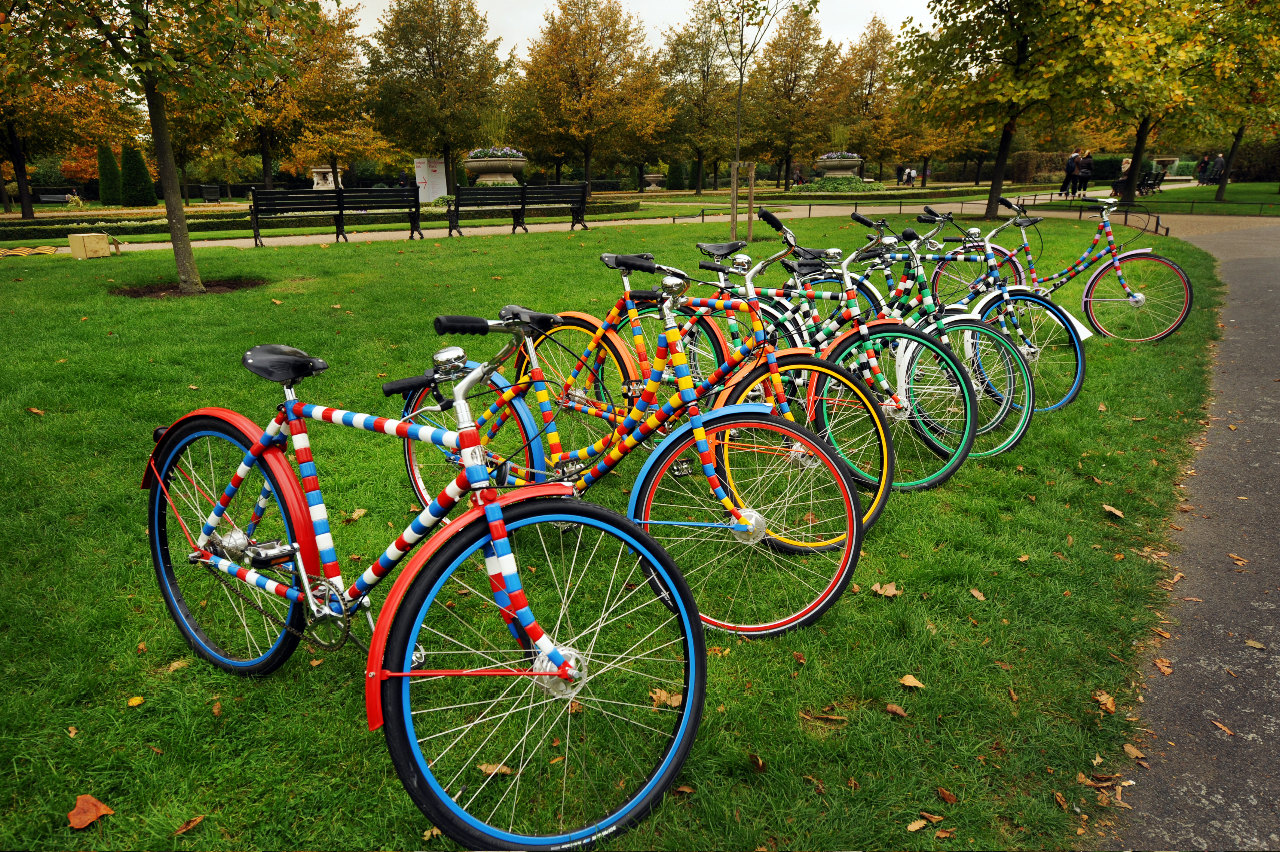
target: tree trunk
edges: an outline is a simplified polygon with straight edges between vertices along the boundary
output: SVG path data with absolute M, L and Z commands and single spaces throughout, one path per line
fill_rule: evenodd
M 1151 129 L 1151 116 L 1148 114 L 1143 116 L 1136 131 L 1134 148 L 1131 155 L 1130 167 L 1120 194 L 1120 202 L 1125 203 L 1131 203 L 1135 200 L 1137 184 L 1140 178 L 1147 140 Z
M 449 144 L 442 145 L 441 151 L 444 162 L 444 166 L 446 182 L 446 195 L 455 196 L 457 188 L 456 183 L 457 178 L 456 173 L 456 169 L 453 163 L 453 151 Z
M 730 241 L 737 241 L 738 210 L 738 190 L 740 162 L 735 159 L 730 165 L 730 218 Z
M 719 172 L 719 160 L 713 162 L 713 190 L 718 190 Z
M 4 212 L 7 213 L 12 213 L 12 201 L 2 177 L 0 174 L 0 203 L 2 203 Z
M 1228 181 L 1237 153 L 1246 130 L 1246 125 L 1242 123 L 1233 136 L 1233 142 L 1228 154 L 1215 196 L 1215 201 L 1221 202 L 1225 200 L 1225 194 Z
M 640 193 L 644 193 L 646 186 L 646 182 L 644 178 L 644 174 L 645 164 L 641 163 L 635 167 L 636 169 L 636 182 L 637 188 Z
M 557 159 L 554 164 L 555 170 L 554 174 L 555 176 L 555 184 L 560 185 L 562 178 L 562 160 Z
M 985 161 L 985 155 L 979 155 L 976 159 L 975 176 L 974 185 L 977 186 L 980 184 L 981 169 Z
M 186 294 L 202 293 L 205 289 L 201 281 L 194 256 L 178 186 L 178 176 L 169 131 L 164 97 L 158 90 L 155 77 L 148 74 L 143 80 L 152 136 L 163 192 L 167 217 L 179 280 L 179 290 Z
M 34 219 L 34 212 L 33 201 L 26 168 L 26 158 L 22 139 L 18 136 L 14 122 L 11 120 L 6 122 L 10 160 L 13 165 L 18 188 L 22 219 Z
M 262 167 L 264 189 L 273 190 L 273 170 L 269 132 L 265 126 L 258 126 L 259 142 L 259 151 Z
M 986 218 L 995 218 L 999 211 L 999 202 L 1003 186 L 1004 174 L 1011 148 L 1016 127 L 1016 118 L 1009 118 L 1003 128 L 999 146 L 991 177 L 991 185 L 984 214 Z
M 696 168 L 695 191 L 695 196 L 702 196 L 703 192 L 704 170 L 704 156 L 702 152 L 698 152 L 696 158 Z
M 784 186 L 784 191 L 790 191 L 791 187 L 792 169 L 793 157 L 792 153 L 789 149 L 785 155 L 784 161 L 785 165 Z
M 927 187 L 928 183 L 930 157 L 926 156 L 922 158 L 921 181 L 921 187 Z
M 592 147 L 588 144 L 583 147 L 582 151 L 583 155 L 584 175 L 584 180 L 587 185 L 587 195 L 591 196 L 591 161 Z

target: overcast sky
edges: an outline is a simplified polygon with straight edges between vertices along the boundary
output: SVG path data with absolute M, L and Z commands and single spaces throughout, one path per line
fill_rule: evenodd
M 817 13 L 822 30 L 826 37 L 841 43 L 857 40 L 862 27 L 873 14 L 878 14 L 895 33 L 905 18 L 912 16 L 918 24 L 930 20 L 926 0 L 821 0 Z M 545 11 L 555 5 L 553 0 L 477 0 L 477 5 L 487 16 L 491 35 L 502 38 L 501 51 L 503 56 L 514 47 L 522 56 L 531 37 L 536 36 L 543 23 Z M 661 43 L 661 35 L 667 28 L 682 24 L 693 0 L 622 0 L 622 5 L 640 18 L 649 31 L 650 42 L 655 46 Z M 371 34 L 377 25 L 377 19 L 391 0 L 363 0 L 361 8 L 361 34 Z

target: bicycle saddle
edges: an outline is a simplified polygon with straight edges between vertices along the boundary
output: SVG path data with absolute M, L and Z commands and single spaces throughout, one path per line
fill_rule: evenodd
M 830 271 L 829 267 L 820 260 L 801 259 L 794 261 L 786 259 L 781 261 L 781 265 L 794 276 L 799 277 L 806 277 L 818 273 L 825 273 Z
M 618 262 L 619 258 L 628 258 L 652 262 L 654 259 L 654 255 L 650 253 L 643 253 L 627 255 L 622 255 L 610 253 L 605 253 L 600 256 L 601 261 L 608 267 L 612 269 L 619 269 L 620 266 Z
M 706 255 L 718 261 L 731 255 L 739 251 L 749 244 L 745 241 L 732 241 L 734 242 L 716 244 L 704 243 L 697 243 L 696 247 Z
M 328 364 L 321 359 L 312 357 L 300 349 L 280 344 L 264 344 L 253 347 L 243 355 L 242 364 L 251 372 L 270 381 L 279 382 L 291 387 L 303 378 L 316 375 L 328 368 Z
M 544 334 L 564 322 L 558 315 L 550 314 L 533 311 L 522 306 L 511 304 L 500 309 L 499 314 L 500 319 L 508 323 L 517 323 L 525 327 L 527 331 Z
M 1039 223 L 1040 222 L 1044 221 L 1044 217 L 1022 217 L 1015 219 L 1014 224 L 1020 227 L 1028 227 Z

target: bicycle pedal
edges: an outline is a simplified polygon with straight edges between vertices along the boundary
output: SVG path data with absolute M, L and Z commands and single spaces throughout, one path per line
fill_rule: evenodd
M 244 551 L 252 568 L 257 569 L 269 568 L 291 562 L 299 549 L 298 543 L 285 544 L 278 540 L 274 540 L 247 547 Z

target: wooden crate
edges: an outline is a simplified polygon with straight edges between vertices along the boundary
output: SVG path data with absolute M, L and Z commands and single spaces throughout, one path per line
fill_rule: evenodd
M 68 238 L 71 252 L 76 259 L 84 259 L 110 256 L 110 247 L 108 235 L 99 233 L 88 233 L 86 234 L 70 234 Z

